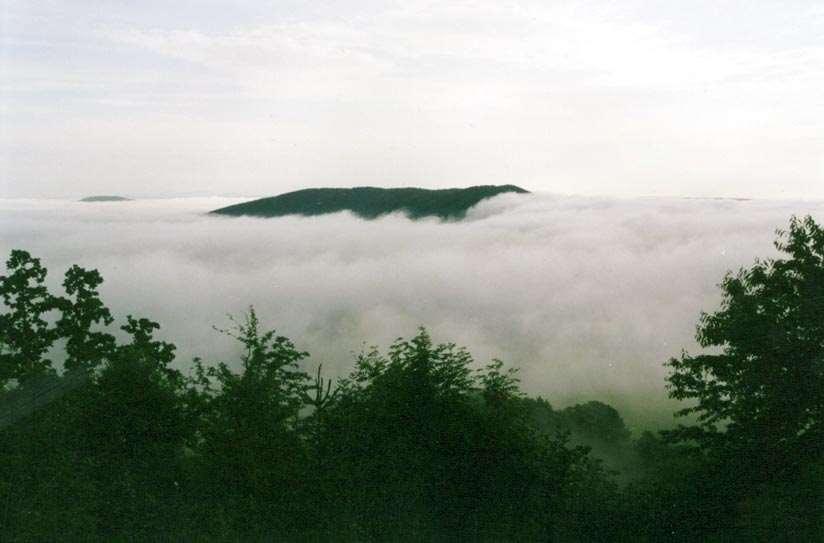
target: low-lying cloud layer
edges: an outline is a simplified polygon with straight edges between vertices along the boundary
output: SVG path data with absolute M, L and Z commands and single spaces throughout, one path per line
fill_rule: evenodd
M 646 199 L 618 200 L 534 195 L 503 195 L 479 204 L 463 223 L 413 222 L 398 214 L 369 222 L 344 213 L 311 218 L 252 219 L 206 216 L 204 212 L 238 200 L 211 198 L 88 204 L 62 201 L 0 200 L 0 248 L 5 256 L 13 248 L 23 248 L 42 258 L 56 286 L 71 263 L 100 270 L 106 280 L 101 294 L 119 318 L 131 313 L 159 320 L 164 337 L 178 344 L 181 368 L 196 354 L 209 361 L 237 359 L 237 346 L 211 328 L 227 324 L 226 313 L 238 315 L 253 304 L 264 322 L 312 353 L 310 367 L 322 362 L 333 374 L 345 373 L 363 344 L 385 346 L 398 336 L 411 336 L 419 325 L 428 326 L 437 341 L 452 341 L 470 348 L 480 365 L 494 356 L 520 368 L 524 390 L 547 397 L 555 405 L 590 399 L 606 399 L 622 409 L 631 422 L 642 422 L 651 409 L 667 408 L 663 363 L 683 349 L 695 350 L 694 329 L 700 312 L 715 310 L 721 297 L 717 285 L 726 271 L 750 265 L 754 258 L 774 256 L 774 232 L 794 214 L 824 219 L 824 202 Z

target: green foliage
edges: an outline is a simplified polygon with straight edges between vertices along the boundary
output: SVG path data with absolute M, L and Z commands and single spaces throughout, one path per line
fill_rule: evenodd
M 804 220 L 793 218 L 787 232 L 779 231 L 780 238 L 775 245 L 786 257 L 757 262 L 749 269 L 725 276 L 721 286 L 724 297 L 719 311 L 702 315 L 697 334 L 699 344 L 714 351 L 694 356 L 686 354 L 669 362 L 672 372 L 668 379 L 670 396 L 695 402 L 680 411 L 680 415 L 696 415 L 698 424 L 673 433 L 675 438 L 697 440 L 704 448 L 724 457 L 745 456 L 756 471 L 769 465 L 771 475 L 777 476 L 783 468 L 819 459 L 824 453 L 824 295 L 824 230 L 808 216 Z
M 509 402 L 514 398 L 519 398 L 521 394 L 519 387 L 519 381 L 517 377 L 517 368 L 509 368 L 502 372 L 503 362 L 496 359 L 486 367 L 486 371 L 480 375 L 480 381 L 482 386 L 484 401 L 491 406 L 500 406 Z
M 308 389 L 309 376 L 298 365 L 309 354 L 298 350 L 288 338 L 276 335 L 274 331 L 260 332 L 259 321 L 254 309 L 250 308 L 244 321 L 231 330 L 219 330 L 234 338 L 242 345 L 243 351 L 240 358 L 242 372 L 234 372 L 225 362 L 206 368 L 197 360 L 200 377 L 216 407 L 225 404 L 226 409 L 217 409 L 222 414 L 236 413 L 240 418 L 261 415 L 277 428 L 294 429 Z M 218 385 L 216 391 L 212 384 Z
M 131 341 L 119 346 L 105 328 L 114 322 L 110 313 L 98 297 L 97 287 L 103 282 L 98 272 L 74 266 L 67 271 L 63 285 L 68 297 L 55 297 L 45 288 L 46 269 L 25 251 L 13 251 L 7 266 L 8 274 L 0 278 L 0 290 L 6 310 L 0 317 L 4 343 L 9 346 L 8 356 L 0 359 L 2 373 L 16 380 L 18 385 L 1 399 L 0 455 L 5 469 L 0 485 L 4 501 L 14 495 L 25 505 L 2 512 L 1 524 L 25 539 L 44 540 L 59 537 L 107 538 L 116 534 L 153 535 L 169 524 L 177 502 L 174 490 L 179 475 L 182 447 L 194 430 L 181 399 L 184 380 L 172 367 L 175 347 L 152 337 L 159 325 L 149 320 L 130 317 L 122 328 Z M 58 376 L 48 355 L 58 340 L 64 340 L 64 373 Z
M 297 214 L 307 216 L 347 211 L 367 219 L 373 219 L 392 212 L 403 211 L 412 219 L 434 216 L 446 220 L 458 220 L 464 217 L 468 209 L 484 199 L 503 193 L 527 193 L 524 189 L 511 185 L 493 186 L 473 186 L 465 189 L 446 189 L 434 190 L 415 188 L 404 188 L 388 189 L 372 187 L 306 189 L 222 208 L 213 212 L 220 215 L 271 217 Z
M 182 495 L 180 491 L 184 445 L 195 430 L 180 397 L 185 383 L 181 374 L 169 366 L 174 360 L 175 345 L 154 339 L 154 333 L 160 325 L 147 319 L 129 317 L 122 329 L 130 335 L 130 342 L 117 346 L 79 405 L 83 458 L 92 465 L 90 477 L 105 501 L 96 505 L 99 534 L 129 533 L 134 537 L 149 537 L 159 532 L 172 521 Z
M 114 338 L 103 331 L 93 329 L 95 325 L 108 326 L 113 322 L 110 312 L 100 300 L 97 288 L 103 281 L 99 273 L 74 266 L 66 272 L 63 285 L 68 297 L 58 297 L 50 293 L 45 285 L 47 271 L 38 260 L 25 251 L 14 250 L 6 264 L 8 274 L 0 277 L 0 296 L 7 311 L 0 316 L 0 388 L 13 378 L 21 385 L 55 371 L 48 355 L 58 339 L 66 339 L 64 367 L 68 370 L 94 371 L 114 350 Z M 58 313 L 59 318 L 51 318 Z
M 295 486 L 302 478 L 308 452 L 298 431 L 299 416 L 309 387 L 307 375 L 298 365 L 308 354 L 298 350 L 290 340 L 271 331 L 262 332 L 254 309 L 250 308 L 243 321 L 235 324 L 234 328 L 220 331 L 238 340 L 242 349 L 240 359 L 241 371 L 235 372 L 225 361 L 208 367 L 196 360 L 197 382 L 202 388 L 199 431 L 201 439 L 194 451 L 198 454 L 201 488 L 206 494 L 220 496 L 218 505 L 226 508 L 220 520 L 245 537 L 255 537 L 275 524 L 283 533 L 296 529 L 295 523 L 297 503 L 292 495 Z M 213 525 L 214 519 L 206 517 L 201 520 L 206 525 Z
M 7 275 L 0 276 L 0 297 L 8 310 L 0 316 L 0 344 L 4 347 L 0 352 L 0 388 L 6 386 L 9 380 L 14 379 L 20 383 L 40 377 L 53 371 L 51 360 L 45 357 L 59 336 L 57 329 L 48 322 L 49 313 L 56 309 L 57 299 L 48 292 L 45 282 L 47 271 L 42 265 L 39 259 L 33 257 L 27 252 L 14 249 L 6 263 Z
M 606 467 L 627 473 L 634 470 L 637 463 L 637 456 L 632 450 L 631 434 L 617 410 L 601 402 L 592 401 L 567 407 L 559 410 L 554 410 L 547 400 L 536 398 L 522 398 L 523 409 L 528 413 L 533 424 L 543 433 L 550 436 L 568 434 L 571 443 L 589 448 L 592 455 L 605 463 Z
M 596 401 L 591 401 L 586 403 L 572 406 L 558 412 L 563 424 L 572 433 L 597 439 L 607 444 L 616 445 L 629 442 L 631 434 L 617 410 L 606 404 Z
M 775 245 L 784 257 L 755 262 L 751 268 L 727 275 L 721 284 L 723 299 L 719 311 L 701 316 L 696 339 L 708 352 L 697 355 L 685 354 L 669 362 L 668 390 L 673 398 L 690 402 L 678 415 L 693 417 L 695 424 L 664 433 L 668 444 L 646 445 L 647 463 L 656 467 L 641 487 L 649 502 L 671 504 L 663 519 L 646 519 L 655 526 L 674 526 L 690 537 L 729 539 L 732 535 L 743 540 L 762 540 L 789 535 L 798 540 L 813 540 L 821 535 L 820 491 L 824 486 L 812 466 L 820 465 L 824 456 L 824 316 L 824 230 L 810 218 L 792 219 L 788 231 L 779 231 Z M 797 493 L 788 489 L 808 489 Z M 649 511 L 661 510 L 649 505 Z
M 58 300 L 57 305 L 61 312 L 61 317 L 57 322 L 57 331 L 60 336 L 66 338 L 66 358 L 64 366 L 67 370 L 78 370 L 91 371 L 97 368 L 114 352 L 115 344 L 113 336 L 105 332 L 92 329 L 96 325 L 110 326 L 114 321 L 109 310 L 100 299 L 97 289 L 104 281 L 97 270 L 88 271 L 77 266 L 72 266 L 66 273 L 63 285 L 66 293 L 71 298 L 62 298 Z
M 566 442 L 536 433 L 518 400 L 521 395 L 512 370 L 503 370 L 499 360 L 479 372 L 472 371 L 472 355 L 451 343 L 435 345 L 423 328 L 410 340 L 398 339 L 384 356 L 376 348 L 361 354 L 351 375 L 341 382 L 337 398 L 325 414 L 318 454 L 321 470 L 329 475 L 320 484 L 330 493 L 332 517 L 354 519 L 349 527 L 359 539 L 457 537 L 494 540 L 548 538 L 565 508 L 564 497 L 587 453 L 581 449 L 567 449 Z

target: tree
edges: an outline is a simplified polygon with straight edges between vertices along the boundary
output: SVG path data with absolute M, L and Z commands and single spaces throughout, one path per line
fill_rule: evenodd
M 515 370 L 505 369 L 498 359 L 479 371 L 473 371 L 474 360 L 468 351 L 451 343 L 435 344 L 423 327 L 411 340 L 398 339 L 385 355 L 374 348 L 360 355 L 350 376 L 340 381 L 337 395 L 324 416 L 317 455 L 325 504 L 319 507 L 328 535 L 348 531 L 357 540 L 410 539 L 547 540 L 558 527 L 575 480 L 597 472 L 584 467 L 586 450 L 568 447 L 565 439 L 540 434 L 534 426 L 522 401 Z
M 309 354 L 297 349 L 291 340 L 272 331 L 262 332 L 254 308 L 250 308 L 243 321 L 228 330 L 218 330 L 239 341 L 242 348 L 240 372 L 222 362 L 208 368 L 196 361 L 199 382 L 205 397 L 201 426 L 202 441 L 199 446 L 202 457 L 201 476 L 205 493 L 221 496 L 220 503 L 227 507 L 222 520 L 228 520 L 232 530 L 244 534 L 244 538 L 268 538 L 275 532 L 282 534 L 297 528 L 308 516 L 296 495 L 307 490 L 303 483 L 306 448 L 298 431 L 300 414 L 309 388 L 307 384 L 309 377 L 300 367 L 300 362 Z
M 78 429 L 82 438 L 82 455 L 87 478 L 94 483 L 99 492 L 94 504 L 100 536 L 106 538 L 127 536 L 145 538 L 154 535 L 172 522 L 180 505 L 181 468 L 185 444 L 195 430 L 182 399 L 185 381 L 181 373 L 171 367 L 175 357 L 176 345 L 154 338 L 160 325 L 148 319 L 129 316 L 121 328 L 130 338 L 129 342 L 115 347 L 94 377 L 91 385 L 78 400 L 81 420 Z
M 598 401 L 590 401 L 583 404 L 578 404 L 564 409 L 558 412 L 563 426 L 573 433 L 581 437 L 586 441 L 594 440 L 606 444 L 615 446 L 629 442 L 631 434 L 617 410 L 608 405 Z
M 695 440 L 703 450 L 721 459 L 744 458 L 753 471 L 778 475 L 786 468 L 814 461 L 824 456 L 824 230 L 810 217 L 800 219 L 793 217 L 786 232 L 779 230 L 775 245 L 784 257 L 757 261 L 752 267 L 726 276 L 720 286 L 723 293 L 721 308 L 714 313 L 702 314 L 696 336 L 700 345 L 711 350 L 699 355 L 684 354 L 669 362 L 668 390 L 672 398 L 694 402 L 677 414 L 697 416 L 697 424 L 690 427 L 683 426 L 669 436 L 677 440 Z
M 13 378 L 22 384 L 29 380 L 53 373 L 52 361 L 45 357 L 59 336 L 58 330 L 47 321 L 48 314 L 57 308 L 57 299 L 50 294 L 45 284 L 47 273 L 40 260 L 21 250 L 13 250 L 6 263 L 7 275 L 0 276 L 0 298 L 7 309 L 0 317 L 0 369 L 0 388 Z
M 66 338 L 66 359 L 64 365 L 67 370 L 79 370 L 90 371 L 100 366 L 106 358 L 111 356 L 115 349 L 115 338 L 106 332 L 93 330 L 93 326 L 102 324 L 104 326 L 112 325 L 113 319 L 109 310 L 100 299 L 97 289 L 104 281 L 97 270 L 87 270 L 75 265 L 66 272 L 63 285 L 67 295 L 72 298 L 61 298 L 56 302 L 61 311 L 61 317 L 56 326 L 60 336 Z M 137 320 L 129 325 L 136 326 Z

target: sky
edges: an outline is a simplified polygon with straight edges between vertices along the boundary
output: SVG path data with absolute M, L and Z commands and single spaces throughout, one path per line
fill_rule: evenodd
M 557 2 L 545 1 L 318 1 L 90 1 L 0 0 L 0 197 L 70 198 L 111 193 L 137 197 L 181 195 L 269 195 L 305 187 L 366 185 L 439 187 L 513 183 L 533 190 L 564 194 L 627 196 L 700 196 L 806 199 L 824 199 L 824 9 L 820 2 L 691 1 Z

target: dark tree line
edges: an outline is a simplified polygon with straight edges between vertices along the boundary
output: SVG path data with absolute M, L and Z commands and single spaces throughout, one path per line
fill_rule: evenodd
M 351 374 L 332 383 L 319 367 L 309 375 L 308 356 L 289 339 L 262 328 L 253 308 L 224 332 L 238 340 L 239 362 L 195 360 L 188 376 L 173 368 L 175 345 L 156 339 L 157 322 L 130 315 L 114 334 L 114 319 L 98 294 L 101 274 L 75 266 L 66 272 L 63 296 L 49 292 L 42 262 L 23 251 L 12 251 L 0 280 L 0 531 L 3 540 L 36 541 L 64 540 L 529 541 L 717 541 L 824 541 L 824 230 L 809 218 L 793 221 L 775 244 L 785 257 L 761 262 L 723 279 L 721 309 L 701 316 L 697 337 L 706 352 L 672 359 L 667 386 L 672 397 L 685 401 L 683 426 L 633 438 L 615 408 L 596 401 L 556 410 L 544 399 L 523 396 L 515 370 L 496 360 L 479 371 L 468 351 L 453 344 L 434 344 L 424 328 L 409 340 L 399 339 L 385 353 L 373 348 L 356 357 Z

